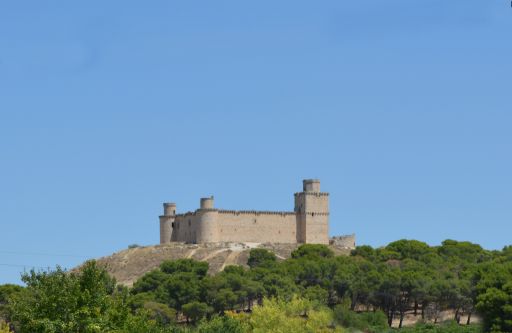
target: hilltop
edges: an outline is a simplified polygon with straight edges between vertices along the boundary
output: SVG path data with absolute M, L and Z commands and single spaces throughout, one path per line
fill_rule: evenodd
M 106 269 L 120 284 L 131 287 L 136 280 L 146 273 L 156 268 L 165 260 L 173 260 L 187 258 L 208 262 L 209 266 L 209 274 L 214 274 L 222 270 L 228 265 L 239 265 L 246 266 L 249 253 L 252 248 L 264 248 L 274 252 L 279 260 L 284 260 L 290 258 L 292 251 L 297 248 L 300 244 L 246 243 L 212 243 L 198 244 L 170 243 L 170 244 L 150 246 L 140 246 L 127 249 L 114 253 L 114 254 L 97 259 L 98 263 L 106 268 Z M 331 245 L 330 248 L 338 255 L 349 255 L 350 249 L 341 246 Z

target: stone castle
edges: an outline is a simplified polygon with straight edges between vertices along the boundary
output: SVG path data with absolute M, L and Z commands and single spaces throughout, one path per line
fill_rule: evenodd
M 239 211 L 215 209 L 213 197 L 200 199 L 200 208 L 193 212 L 188 212 L 184 214 L 176 214 L 176 203 L 164 203 L 164 215 L 160 216 L 160 244 L 166 244 L 172 242 L 199 243 L 234 242 L 247 243 L 302 243 L 329 244 L 329 193 L 320 191 L 320 181 L 315 179 L 303 180 L 303 191 L 294 195 L 295 206 L 293 211 Z M 349 239 L 349 243 L 353 240 Z

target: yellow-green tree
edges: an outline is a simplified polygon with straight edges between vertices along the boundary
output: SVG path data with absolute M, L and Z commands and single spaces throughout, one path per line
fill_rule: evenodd
M 12 331 L 10 329 L 8 324 L 1 320 L 0 321 L 0 333 L 11 333 Z
M 316 305 L 310 301 L 305 299 L 295 297 L 288 301 L 277 299 L 265 299 L 262 306 L 254 306 L 252 314 L 248 318 L 249 324 L 253 333 L 282 333 L 293 332 L 302 333 L 325 332 L 343 332 L 342 328 L 335 328 L 333 324 L 333 316 L 332 312 L 329 308 Z

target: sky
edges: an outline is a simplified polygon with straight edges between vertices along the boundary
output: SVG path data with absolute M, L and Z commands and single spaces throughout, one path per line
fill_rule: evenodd
M 227 209 L 293 210 L 293 193 L 301 190 L 304 178 L 320 178 L 322 190 L 330 192 L 330 235 L 357 234 L 357 243 L 381 246 L 398 239 L 417 239 L 436 246 L 446 239 L 467 240 L 494 250 L 512 243 L 512 9 L 509 0 L 462 0 L 230 1 L 0 1 L 0 283 L 20 283 L 20 271 L 60 266 L 71 268 L 89 258 L 105 257 L 132 244 L 150 245 L 159 243 L 159 221 L 163 202 L 176 202 L 179 213 L 197 209 L 200 197 L 215 195 L 215 206 Z

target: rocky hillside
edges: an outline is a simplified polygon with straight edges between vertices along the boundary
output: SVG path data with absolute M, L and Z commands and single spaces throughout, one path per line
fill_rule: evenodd
M 168 245 L 162 245 L 130 248 L 113 254 L 109 256 L 97 259 L 98 263 L 105 266 L 108 272 L 117 279 L 118 282 L 127 286 L 132 286 L 135 281 L 147 272 L 157 267 L 165 260 L 174 260 L 184 258 L 189 258 L 202 261 L 207 261 L 209 264 L 209 273 L 213 274 L 223 270 L 226 265 L 246 265 L 249 254 L 251 248 L 265 248 L 274 252 L 279 260 L 283 260 L 289 258 L 293 250 L 298 246 L 294 244 L 283 244 L 231 243 L 197 244 L 172 243 Z M 350 250 L 342 247 L 330 246 L 333 251 L 338 255 L 348 255 Z

